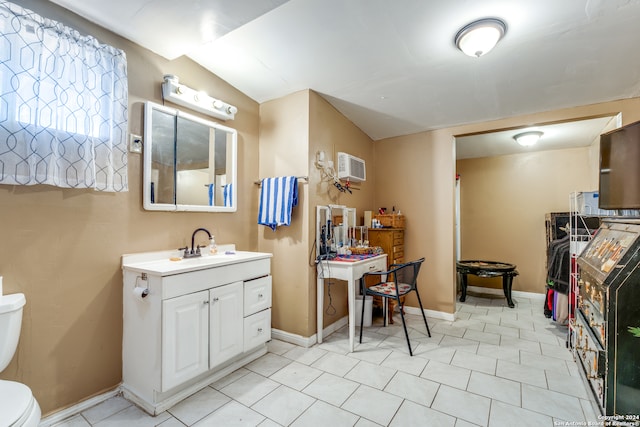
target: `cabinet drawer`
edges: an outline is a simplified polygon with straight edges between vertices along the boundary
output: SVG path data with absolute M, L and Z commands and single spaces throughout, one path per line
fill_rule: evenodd
M 394 237 L 393 241 L 393 245 L 396 246 L 403 246 L 404 244 L 404 237 L 402 236 L 398 237 Z
M 247 317 L 244 320 L 244 352 L 248 351 L 270 340 L 271 338 L 271 309 L 267 309 Z
M 166 276 L 162 276 L 162 299 L 167 299 L 186 294 L 205 290 L 235 282 L 249 280 L 270 274 L 270 258 L 262 259 L 200 270 Z
M 404 231 L 402 230 L 395 230 L 393 233 L 393 238 L 394 240 L 399 239 L 403 239 L 404 235 Z
M 248 316 L 263 310 L 267 308 L 271 307 L 272 285 L 272 276 L 261 277 L 244 283 L 244 316 Z

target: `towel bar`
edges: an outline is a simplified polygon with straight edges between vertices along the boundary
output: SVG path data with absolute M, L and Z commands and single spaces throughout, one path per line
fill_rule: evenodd
M 302 180 L 308 182 L 308 176 L 298 176 L 296 177 L 298 180 Z M 255 181 L 253 182 L 257 185 L 261 185 L 262 181 L 263 180 L 258 180 L 260 181 Z

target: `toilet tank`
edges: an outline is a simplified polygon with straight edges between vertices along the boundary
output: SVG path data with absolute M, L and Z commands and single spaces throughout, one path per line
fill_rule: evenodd
M 27 301 L 23 293 L 18 294 L 0 295 L 0 372 L 4 370 L 13 357 L 18 343 L 21 329 L 23 307 Z

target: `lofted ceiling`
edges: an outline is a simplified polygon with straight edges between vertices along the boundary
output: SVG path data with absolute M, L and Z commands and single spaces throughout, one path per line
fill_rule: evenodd
M 441 128 L 606 101 L 640 96 L 640 0 L 259 0 L 230 1 L 226 0 L 52 0 L 57 3 L 169 59 L 187 55 L 259 103 L 278 98 L 303 89 L 314 89 L 374 140 Z M 466 56 L 455 47 L 453 38 L 461 27 L 482 17 L 498 17 L 507 23 L 507 34 L 493 51 L 479 59 Z

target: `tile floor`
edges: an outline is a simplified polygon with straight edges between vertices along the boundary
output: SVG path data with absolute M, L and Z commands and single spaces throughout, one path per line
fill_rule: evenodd
M 470 296 L 465 303 L 458 303 L 457 321 L 453 322 L 428 318 L 433 337 L 427 337 L 422 317 L 407 315 L 414 357 L 410 358 L 398 313 L 396 324 L 385 328 L 378 324 L 365 329 L 363 341 L 352 354 L 348 352 L 348 337 L 346 327 L 327 337 L 324 343 L 310 348 L 303 348 L 275 340 L 269 343 L 269 353 L 195 394 L 157 417 L 151 417 L 121 397 L 114 397 L 57 425 L 58 427 L 159 426 L 166 427 L 201 426 L 324 426 L 403 426 L 490 426 L 554 426 L 571 422 L 575 425 L 597 420 L 572 355 L 565 347 L 566 328 L 559 326 L 543 316 L 542 300 L 519 298 L 515 309 L 506 308 L 504 299 L 490 299 Z

